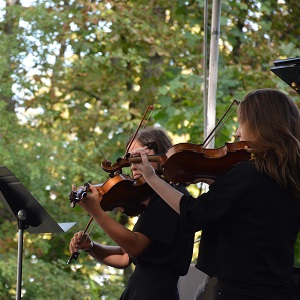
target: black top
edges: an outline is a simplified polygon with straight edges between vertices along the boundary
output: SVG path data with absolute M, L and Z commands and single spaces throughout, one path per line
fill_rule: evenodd
M 148 248 L 132 262 L 136 265 L 134 273 L 130 277 L 129 282 L 121 298 L 121 299 L 154 300 L 176 300 L 178 296 L 177 284 L 179 276 L 185 275 L 189 268 L 192 256 L 194 240 L 194 233 L 185 234 L 181 228 L 179 215 L 156 194 L 150 200 L 148 205 L 139 217 L 134 227 L 133 231 L 142 233 L 152 241 Z M 187 190 L 181 186 L 174 187 L 188 196 Z
M 292 270 L 294 258 L 294 246 L 300 227 L 300 202 L 293 198 L 289 192 L 281 188 L 269 177 L 258 172 L 253 161 L 246 161 L 235 165 L 211 185 L 209 191 L 196 199 L 189 196 L 183 196 L 180 203 L 180 211 L 182 227 L 187 232 L 193 232 L 203 230 L 196 267 L 211 276 L 217 276 L 226 282 L 230 281 L 231 286 L 237 286 L 240 292 L 249 296 L 259 294 L 263 295 L 271 291 L 276 294 L 289 292 L 292 281 Z M 265 299 L 278 299 L 272 296 L 267 295 Z M 262 292 L 258 287 L 262 287 Z

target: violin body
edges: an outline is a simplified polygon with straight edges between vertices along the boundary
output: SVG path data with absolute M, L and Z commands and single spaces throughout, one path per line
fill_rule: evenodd
M 137 215 L 141 213 L 145 207 L 142 202 L 148 199 L 154 192 L 141 176 L 133 180 L 129 175 L 122 174 L 118 174 L 113 177 L 108 179 L 105 183 L 101 184 L 95 184 L 97 190 L 102 197 L 100 204 L 103 210 L 107 211 L 111 211 L 117 207 L 121 207 L 124 209 L 124 213 L 129 216 L 133 216 Z M 83 198 L 87 196 L 87 192 L 89 191 L 89 185 L 90 184 L 86 183 L 83 188 L 73 191 L 69 193 L 69 198 L 73 207 L 76 206 L 73 204 L 80 202 Z
M 117 207 L 123 207 L 125 215 L 132 216 L 137 215 L 142 212 L 145 207 L 141 202 L 145 201 L 155 193 L 141 176 L 133 180 L 130 176 L 123 174 L 119 174 L 109 179 L 105 184 L 96 186 L 99 193 L 103 195 L 100 204 L 104 211 L 110 211 Z
M 215 179 L 221 175 L 230 167 L 236 163 L 251 159 L 251 151 L 248 142 L 244 141 L 238 141 L 240 142 L 227 143 L 222 147 L 213 149 L 205 148 L 200 144 L 184 143 L 180 143 L 173 146 L 164 154 L 158 155 L 149 155 L 147 160 L 159 162 L 163 170 L 163 178 L 169 182 L 178 183 L 195 183 L 200 182 L 202 178 Z M 102 169 L 112 175 L 114 172 L 119 171 L 124 167 L 128 167 L 133 163 L 139 163 L 142 159 L 136 156 L 131 158 L 129 153 L 124 159 L 119 159 L 113 164 L 107 160 L 102 162 Z
M 201 182 L 201 179 L 206 178 L 212 179 L 214 180 L 223 174 L 228 168 L 237 163 L 251 159 L 251 152 L 248 143 L 244 141 L 239 141 L 241 142 L 227 143 L 222 147 L 214 149 L 203 148 L 202 145 L 187 143 L 180 143 L 170 148 L 166 154 L 166 159 L 162 166 L 164 171 L 163 175 L 166 180 L 176 183 L 194 183 Z

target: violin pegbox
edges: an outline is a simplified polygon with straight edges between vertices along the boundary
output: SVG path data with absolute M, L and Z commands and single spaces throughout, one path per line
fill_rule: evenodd
M 79 203 L 83 198 L 87 196 L 88 188 L 89 190 L 90 185 L 89 183 L 85 183 L 84 186 L 79 188 L 75 191 L 71 191 L 68 195 L 68 197 L 70 201 L 70 207 L 73 208 L 76 206 L 76 203 Z

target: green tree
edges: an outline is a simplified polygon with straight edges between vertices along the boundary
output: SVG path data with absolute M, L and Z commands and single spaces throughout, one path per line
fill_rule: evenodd
M 26 6 L 22 1 L 1 1 L 0 26 L 0 101 L 0 152 L 2 156 L 2 164 L 11 169 L 24 185 L 58 222 L 76 221 L 77 225 L 65 234 L 25 235 L 24 272 L 24 299 L 56 299 L 59 293 L 62 299 L 117 299 L 126 282 L 130 269 L 124 272 L 116 272 L 89 259 L 85 254 L 81 255 L 76 263 L 66 267 L 69 241 L 75 231 L 84 229 L 89 218 L 79 207 L 70 208 L 68 196 L 72 182 L 79 186 L 85 182 L 99 183 L 107 180 L 109 175 L 101 170 L 101 162 L 107 158 L 113 162 L 124 154 L 124 146 L 128 137 L 136 128 L 147 106 L 153 104 L 155 108 L 147 124 L 159 123 L 171 132 L 175 142 L 178 135 L 193 143 L 201 143 L 203 139 L 203 91 L 204 87 L 203 68 L 203 16 L 204 2 L 199 0 L 189 1 L 146 1 L 142 0 L 128 1 L 54 1 L 37 0 Z M 246 92 L 261 87 L 276 87 L 288 93 L 299 103 L 299 95 L 269 70 L 275 60 L 299 56 L 298 1 L 239 1 L 223 0 L 222 4 L 219 69 L 216 116 L 218 120 L 234 98 L 241 99 Z M 1 206 L 0 219 L 2 235 L 0 251 L 1 259 L 0 296 L 4 299 L 14 298 L 16 281 L 17 229 L 16 218 Z M 232 137 L 236 124 L 232 115 L 216 138 L 216 145 L 222 145 Z M 104 243 L 112 243 L 100 229 L 93 227 L 92 237 Z M 121 222 L 130 225 L 129 220 L 113 215 Z M 296 261 L 300 259 L 299 242 L 296 247 Z

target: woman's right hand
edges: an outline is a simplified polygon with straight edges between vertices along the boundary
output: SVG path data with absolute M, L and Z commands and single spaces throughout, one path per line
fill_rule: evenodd
M 70 252 L 73 254 L 74 252 L 78 252 L 80 250 L 89 250 L 92 248 L 93 244 L 91 239 L 88 235 L 83 233 L 83 231 L 78 231 L 80 232 L 75 233 L 73 237 L 70 242 L 69 247 Z

